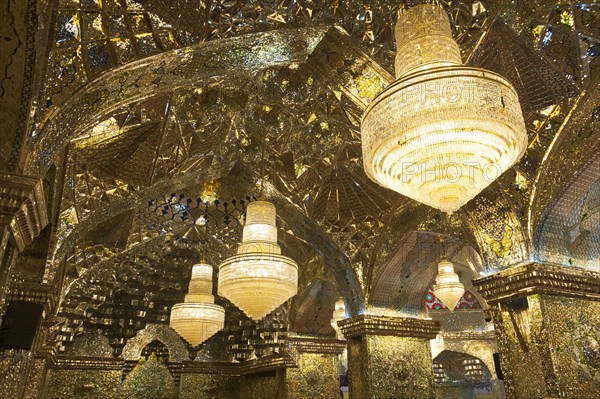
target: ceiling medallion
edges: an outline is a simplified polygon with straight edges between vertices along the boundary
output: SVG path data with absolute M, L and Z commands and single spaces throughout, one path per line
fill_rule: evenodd
M 523 117 L 516 92 L 507 80 L 493 72 L 463 65 L 458 45 L 452 38 L 449 19 L 442 7 L 431 4 L 421 4 L 400 15 L 395 28 L 397 51 L 395 66 L 397 80 L 376 97 L 364 112 L 361 127 L 364 168 L 368 176 L 378 184 L 433 207 L 449 213 L 455 211 L 473 198 L 521 158 L 527 146 L 527 136 Z
M 228 258 L 219 266 L 218 294 L 226 298 L 243 311 L 254 320 L 260 320 L 265 316 L 297 293 L 298 281 L 298 267 L 293 259 L 281 255 L 281 249 L 277 244 L 276 211 L 275 207 L 272 203 L 264 201 L 256 201 L 248 204 L 246 214 L 246 221 L 243 231 L 242 242 L 237 251 L 237 255 Z
M 438 265 L 438 274 L 433 288 L 435 296 L 452 312 L 464 294 L 464 287 L 462 283 L 460 283 L 459 276 L 455 273 L 453 264 L 445 257 L 442 258 Z
M 171 309 L 170 326 L 187 341 L 193 346 L 197 346 L 205 341 L 223 328 L 224 324 L 225 313 L 224 308 L 218 305 L 214 304 L 214 296 L 212 295 L 213 281 L 213 266 L 206 264 L 197 264 L 193 266 L 191 279 L 189 284 L 188 293 L 185 297 L 184 303 L 175 304 Z

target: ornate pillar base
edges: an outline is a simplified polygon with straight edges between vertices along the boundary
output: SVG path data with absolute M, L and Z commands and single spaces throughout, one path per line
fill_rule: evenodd
M 427 399 L 434 398 L 432 362 L 429 340 L 434 338 L 439 331 L 439 325 L 436 321 L 411 318 L 365 315 L 341 321 L 338 324 L 348 341 L 348 368 L 350 399 Z
M 582 269 L 531 263 L 502 271 L 494 275 L 475 280 L 474 284 L 490 305 L 496 330 L 501 365 L 505 380 L 507 399 L 579 398 L 596 398 L 600 389 L 600 274 Z

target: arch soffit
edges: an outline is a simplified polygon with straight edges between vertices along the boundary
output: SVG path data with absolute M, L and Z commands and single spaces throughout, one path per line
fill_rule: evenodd
M 63 145 L 91 126 L 102 116 L 128 103 L 135 102 L 178 87 L 194 85 L 228 75 L 244 75 L 260 69 L 304 61 L 311 54 L 330 28 L 326 27 L 311 27 L 297 29 L 281 30 L 250 34 L 238 37 L 208 42 L 159 54 L 126 65 L 111 71 L 81 89 L 55 111 L 41 128 L 39 141 L 35 145 L 33 150 L 34 158 L 30 159 L 26 167 L 26 173 L 32 175 L 43 175 L 45 171 L 57 158 Z

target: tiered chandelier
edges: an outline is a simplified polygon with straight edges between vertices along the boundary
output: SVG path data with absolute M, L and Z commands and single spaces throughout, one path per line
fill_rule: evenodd
M 462 283 L 460 283 L 459 276 L 455 273 L 453 264 L 445 257 L 442 258 L 438 265 L 438 273 L 435 284 L 433 288 L 435 296 L 446 305 L 447 308 L 452 312 L 464 294 L 464 287 Z
M 228 299 L 250 317 L 255 320 L 259 320 L 297 293 L 298 281 L 298 268 L 296 263 L 290 258 L 281 255 L 281 250 L 277 243 L 276 212 L 275 206 L 271 203 L 266 201 L 257 201 L 249 203 L 246 212 L 246 221 L 243 231 L 242 243 L 239 247 L 236 255 L 225 260 L 219 267 L 218 295 Z
M 193 346 L 197 346 L 205 341 L 223 328 L 225 313 L 224 308 L 218 305 L 214 304 L 214 296 L 212 295 L 213 281 L 213 266 L 202 263 L 193 266 L 191 279 L 189 284 L 188 293 L 185 297 L 184 302 L 174 305 L 171 310 L 170 323 L 171 327 Z
M 493 72 L 463 65 L 458 45 L 452 38 L 448 16 L 439 5 L 423 4 L 412 8 L 399 17 L 395 30 L 397 49 L 395 67 L 397 80 L 372 101 L 364 113 L 361 126 L 364 168 L 368 176 L 376 183 L 450 214 L 469 201 L 522 157 L 527 145 L 527 134 L 516 91 L 507 80 Z

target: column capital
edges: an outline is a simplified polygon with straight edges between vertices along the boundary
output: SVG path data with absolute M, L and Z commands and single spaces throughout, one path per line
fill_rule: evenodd
M 488 303 L 492 304 L 530 295 L 540 294 L 560 296 L 600 301 L 600 273 L 575 267 L 569 267 L 533 262 L 512 267 L 489 276 L 477 279 L 472 282 Z
M 303 336 L 296 336 L 292 335 L 287 337 L 287 341 L 300 353 L 336 354 L 337 355 L 342 353 L 346 348 L 346 341 L 338 340 L 334 338 L 315 337 Z
M 338 323 L 345 337 L 348 338 L 365 335 L 408 337 L 430 339 L 434 339 L 440 330 L 440 326 L 439 322 L 432 320 L 407 317 L 363 315 L 339 321 Z
M 41 304 L 47 304 L 52 309 L 56 305 L 57 301 L 58 292 L 54 289 L 49 284 L 29 282 L 22 283 L 11 283 L 7 288 L 7 292 L 6 299 L 9 301 L 26 301 Z
M 44 190 L 41 179 L 30 177 L 0 172 L 0 227 L 9 226 L 18 248 L 20 252 L 35 238 L 48 223 L 48 218 Z

